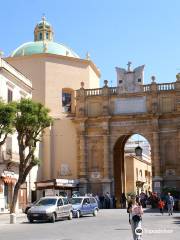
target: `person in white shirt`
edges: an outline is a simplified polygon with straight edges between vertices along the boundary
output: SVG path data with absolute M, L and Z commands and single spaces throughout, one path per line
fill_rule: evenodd
M 130 202 L 128 207 L 129 217 L 129 222 L 131 225 L 133 235 L 133 239 L 136 240 L 140 240 L 142 236 L 142 219 L 143 209 L 141 204 L 139 200 L 139 199 L 134 196 L 134 197 L 131 198 L 131 202 Z

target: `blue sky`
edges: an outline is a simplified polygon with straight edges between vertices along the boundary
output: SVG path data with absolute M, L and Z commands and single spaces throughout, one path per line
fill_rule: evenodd
M 149 83 L 151 75 L 156 75 L 158 82 L 168 82 L 175 81 L 175 74 L 180 71 L 180 7 L 180 0 L 174 0 L 102 0 L 33 0 L 7 0 L 5 1 L 1 0 L 1 8 L 0 21 L 1 25 L 0 38 L 0 48 L 7 56 L 16 48 L 23 43 L 33 40 L 33 31 L 36 24 L 41 18 L 44 12 L 47 18 L 52 25 L 54 29 L 56 41 L 65 44 L 70 47 L 84 59 L 87 51 L 90 53 L 91 58 L 101 71 L 101 86 L 104 79 L 109 79 L 109 85 L 115 86 L 116 82 L 116 76 L 115 67 L 117 66 L 126 68 L 127 61 L 132 61 L 134 67 L 145 64 L 145 83 Z

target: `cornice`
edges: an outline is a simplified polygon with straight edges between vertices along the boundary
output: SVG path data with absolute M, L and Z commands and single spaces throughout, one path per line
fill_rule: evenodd
M 60 55 L 47 53 L 40 53 L 42 54 L 37 54 L 22 56 L 12 57 L 8 57 L 4 59 L 7 61 L 17 61 L 23 59 L 32 59 L 45 57 L 48 58 L 54 58 L 64 60 L 71 62 L 75 62 L 82 63 L 82 64 L 91 66 L 91 67 L 99 78 L 101 75 L 99 70 L 94 63 L 90 60 L 85 59 L 81 59 L 73 57 Z

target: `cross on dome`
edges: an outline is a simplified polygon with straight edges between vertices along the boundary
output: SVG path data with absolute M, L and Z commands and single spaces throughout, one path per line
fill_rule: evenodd
M 42 21 L 45 22 L 46 20 L 45 14 L 43 13 L 42 17 Z

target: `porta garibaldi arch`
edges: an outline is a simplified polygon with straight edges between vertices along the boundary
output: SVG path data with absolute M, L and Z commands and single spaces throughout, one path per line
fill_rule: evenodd
M 144 65 L 131 70 L 131 63 L 128 63 L 128 69 L 116 68 L 117 74 L 117 87 L 109 87 L 106 79 L 102 88 L 94 89 L 85 89 L 83 83 L 81 83 L 81 88 L 76 92 L 77 96 L 76 115 L 74 119 L 77 126 L 78 135 L 78 139 L 77 143 L 79 152 L 79 175 L 81 186 L 85 188 L 85 191 L 96 192 L 113 192 L 117 198 L 121 193 L 125 191 L 124 164 L 124 146 L 128 138 L 134 134 L 140 134 L 148 140 L 151 146 L 153 191 L 159 192 L 165 187 L 173 187 L 180 189 L 180 88 L 180 75 L 176 75 L 177 78 L 175 82 L 161 84 L 157 84 L 154 75 L 151 83 L 147 85 L 143 85 L 143 77 Z

